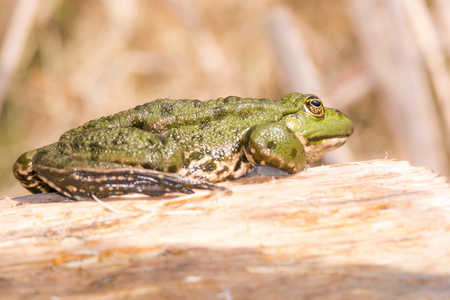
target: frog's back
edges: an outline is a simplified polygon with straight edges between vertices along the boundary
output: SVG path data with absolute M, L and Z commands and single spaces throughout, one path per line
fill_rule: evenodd
M 66 138 L 90 130 L 102 128 L 120 128 L 134 127 L 158 134 L 168 134 L 175 129 L 185 127 L 189 127 L 192 129 L 201 129 L 214 124 L 218 125 L 224 120 L 235 128 L 240 128 L 266 121 L 278 121 L 283 116 L 290 113 L 294 113 L 297 109 L 288 103 L 277 100 L 260 99 L 229 96 L 229 97 L 206 101 L 194 100 L 181 100 L 159 99 L 113 115 L 90 121 L 79 127 L 71 130 L 65 133 L 61 138 Z
M 128 111 L 131 112 L 135 111 L 138 112 L 145 110 L 155 119 L 163 118 L 171 116 L 191 116 L 199 119 L 212 113 L 219 117 L 223 116 L 224 114 L 231 115 L 239 115 L 245 118 L 251 113 L 251 108 L 261 113 L 265 112 L 264 108 L 271 107 L 270 112 L 274 112 L 274 107 L 277 107 L 283 111 L 283 106 L 281 101 L 269 100 L 265 98 L 258 99 L 252 98 L 244 98 L 233 96 L 228 97 L 206 101 L 194 100 L 181 100 L 159 99 L 134 108 Z

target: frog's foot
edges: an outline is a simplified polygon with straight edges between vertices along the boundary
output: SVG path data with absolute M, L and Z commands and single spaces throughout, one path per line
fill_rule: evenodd
M 137 193 L 153 196 L 159 196 L 166 193 L 184 193 L 189 194 L 194 193 L 193 189 L 216 190 L 231 193 L 229 189 L 202 180 L 184 177 L 174 173 L 167 173 L 148 169 L 128 168 L 95 170 L 89 169 L 61 170 L 49 172 L 45 172 L 45 168 L 41 168 L 39 171 L 39 176 L 53 188 L 66 196 L 75 200 L 89 200 L 94 196 L 101 198 Z

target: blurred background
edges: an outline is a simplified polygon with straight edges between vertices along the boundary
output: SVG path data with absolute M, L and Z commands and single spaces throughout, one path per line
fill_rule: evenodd
M 450 79 L 449 68 L 450 46 L 450 1 L 442 0 L 278 0 L 217 1 L 197 0 L 126 0 L 76 0 L 0 0 L 0 197 L 28 194 L 13 177 L 11 170 L 13 163 L 21 153 L 56 141 L 62 133 L 89 120 L 120 111 L 159 98 L 206 100 L 231 95 L 260 98 L 279 99 L 289 92 L 315 93 L 329 106 L 345 112 L 355 122 L 355 133 L 343 148 L 326 156 L 321 163 L 338 163 L 362 160 L 392 158 L 409 161 L 415 166 L 426 166 L 446 176 L 450 175 Z

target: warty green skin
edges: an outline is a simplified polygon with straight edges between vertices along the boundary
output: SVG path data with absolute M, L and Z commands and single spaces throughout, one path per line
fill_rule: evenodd
M 113 115 L 88 122 L 63 134 L 58 142 L 23 154 L 14 165 L 14 174 L 24 187 L 34 193 L 46 192 L 57 190 L 69 197 L 78 200 L 134 193 L 158 195 L 168 192 L 181 192 L 190 193 L 194 188 L 207 189 L 221 188 L 210 183 L 243 176 L 255 165 L 268 165 L 293 174 L 303 170 L 306 164 L 318 159 L 324 154 L 341 146 L 353 132 L 353 125 L 349 118 L 337 110 L 323 107 L 319 98 L 309 94 L 292 93 L 279 100 L 230 97 L 207 101 L 159 99 Z

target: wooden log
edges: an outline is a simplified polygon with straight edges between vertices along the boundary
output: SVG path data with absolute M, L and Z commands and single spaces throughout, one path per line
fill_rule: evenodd
M 412 166 L 403 161 L 376 160 L 310 168 L 296 175 L 276 179 L 269 177 L 252 177 L 222 184 L 233 190 L 233 195 L 201 193 L 185 196 L 115 198 L 104 200 L 104 205 L 94 201 L 70 201 L 56 194 L 26 196 L 0 201 L 0 296 L 5 297 L 68 297 L 72 299 L 120 298 L 229 299 L 399 299 L 450 298 L 450 186 L 447 179 L 425 168 Z

